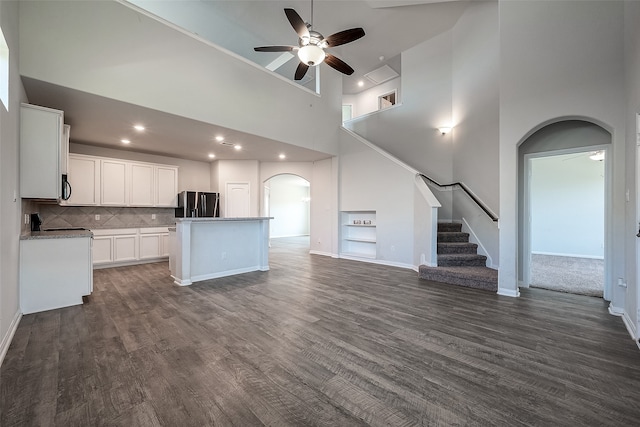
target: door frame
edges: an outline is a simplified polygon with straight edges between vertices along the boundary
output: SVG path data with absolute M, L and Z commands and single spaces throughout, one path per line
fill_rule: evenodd
M 603 298 L 610 302 L 612 295 L 612 282 L 609 276 L 611 271 L 610 242 L 611 231 L 609 227 L 611 216 L 612 197 L 611 180 L 611 166 L 612 148 L 611 144 L 604 144 L 598 145 L 525 154 L 524 159 L 524 198 L 523 249 L 522 268 L 523 266 L 523 281 L 521 286 L 526 288 L 530 287 L 531 281 L 531 178 L 532 171 L 531 162 L 535 158 L 552 157 L 569 154 L 576 154 L 595 151 L 605 151 L 604 168 L 604 251 L 604 275 Z

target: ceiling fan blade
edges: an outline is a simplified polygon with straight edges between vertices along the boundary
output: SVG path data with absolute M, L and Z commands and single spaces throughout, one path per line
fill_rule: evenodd
M 353 28 L 346 30 L 328 36 L 325 40 L 328 44 L 328 47 L 333 47 L 349 43 L 358 39 L 364 36 L 366 34 L 362 28 Z
M 349 75 L 353 74 L 354 70 L 350 66 L 340 59 L 332 55 L 327 53 L 325 58 L 325 62 L 330 66 L 340 72 L 344 74 Z
M 309 67 L 309 66 L 301 62 L 300 62 L 297 68 L 296 68 L 294 80 L 301 80 L 305 75 Z
M 287 17 L 290 23 L 300 38 L 304 37 L 309 38 L 309 31 L 304 21 L 294 9 L 289 8 L 285 8 L 284 10 Z
M 293 46 L 264 46 L 262 47 L 254 47 L 254 50 L 258 52 L 282 52 L 291 51 L 297 48 Z

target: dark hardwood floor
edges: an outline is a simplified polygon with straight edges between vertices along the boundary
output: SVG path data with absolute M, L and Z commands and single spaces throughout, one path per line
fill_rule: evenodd
M 295 240 L 274 240 L 270 258 L 271 270 L 203 282 L 182 288 L 171 284 L 167 262 L 94 271 L 95 291 L 86 305 L 23 316 L 0 372 L 0 426 L 299 426 L 530 425 L 545 426 L 638 425 L 640 418 L 640 353 L 619 318 L 608 315 L 604 300 L 537 289 L 523 290 L 521 298 L 500 297 L 494 293 L 421 281 L 413 271 L 308 254 Z

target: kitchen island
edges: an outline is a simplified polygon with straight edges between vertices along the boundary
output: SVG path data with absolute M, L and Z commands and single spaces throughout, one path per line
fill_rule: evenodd
M 246 218 L 177 218 L 175 231 L 171 227 L 169 231 L 170 249 L 170 267 L 171 275 L 177 285 L 184 286 L 200 281 L 255 271 L 269 271 L 268 256 L 269 222 L 270 217 L 248 217 Z

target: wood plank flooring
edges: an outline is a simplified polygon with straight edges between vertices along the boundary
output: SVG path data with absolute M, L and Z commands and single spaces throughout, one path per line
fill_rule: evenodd
M 95 270 L 95 291 L 86 305 L 23 316 L 0 372 L 0 426 L 352 426 L 495 425 L 514 426 L 637 425 L 640 418 L 640 351 L 630 338 L 620 318 L 608 315 L 604 300 L 537 289 L 523 290 L 521 298 L 500 297 L 494 293 L 421 281 L 413 271 L 312 255 L 294 240 L 274 240 L 270 258 L 271 270 L 202 282 L 183 288 L 171 284 L 166 263 Z

